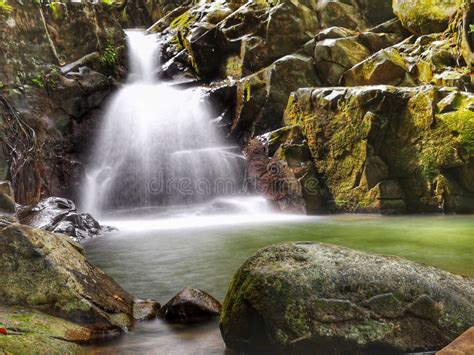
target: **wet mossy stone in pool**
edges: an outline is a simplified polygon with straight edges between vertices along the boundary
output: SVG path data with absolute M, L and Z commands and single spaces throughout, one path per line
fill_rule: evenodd
M 186 288 L 173 297 L 168 303 L 161 308 L 160 313 L 161 317 L 168 321 L 178 323 L 196 323 L 206 321 L 219 316 L 222 306 L 219 301 L 207 293 L 198 289 Z
M 224 303 L 220 321 L 221 332 L 228 349 L 248 353 L 263 351 L 277 353 L 314 354 L 370 354 L 401 353 L 439 350 L 471 326 L 474 322 L 474 280 L 398 258 L 382 256 L 356 251 L 337 246 L 304 242 L 271 246 L 260 250 L 243 264 L 231 281 Z

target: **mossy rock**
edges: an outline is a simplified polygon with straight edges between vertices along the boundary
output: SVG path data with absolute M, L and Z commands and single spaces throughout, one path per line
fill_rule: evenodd
M 393 0 L 393 8 L 394 12 L 408 30 L 414 34 L 419 35 L 432 34 L 430 33 L 442 32 L 447 28 L 450 18 L 455 14 L 462 4 L 462 0 L 445 1 L 441 0 Z
M 2 266 L 0 273 L 0 303 L 7 305 L 16 305 L 27 306 L 51 315 L 62 318 L 89 328 L 94 337 L 106 333 L 116 333 L 129 329 L 133 323 L 133 297 L 127 293 L 107 275 L 99 269 L 88 262 L 80 245 L 74 242 L 64 235 L 51 233 L 41 230 L 17 224 L 4 225 L 0 230 L 0 262 Z
M 390 86 L 366 86 L 350 88 L 300 89 L 291 95 L 284 117 L 285 124 L 299 126 L 311 152 L 314 164 L 328 189 L 335 211 L 356 212 L 397 212 L 425 212 L 474 212 L 474 204 L 469 209 L 469 202 L 474 196 L 474 181 L 472 177 L 473 141 L 472 126 L 474 103 L 474 95 L 451 88 L 422 87 L 414 88 L 398 88 Z M 386 186 L 397 186 L 401 192 L 387 194 Z M 440 176 L 449 183 L 440 186 Z
M 260 250 L 245 262 L 233 277 L 226 295 L 220 322 L 221 333 L 226 344 L 232 350 L 243 353 L 306 354 L 322 353 L 379 354 L 400 354 L 409 352 L 439 350 L 474 323 L 474 280 L 394 257 L 387 257 L 360 252 L 336 246 L 306 242 L 295 243 L 275 245 Z
M 6 329 L 7 335 L 0 335 L 0 350 L 7 354 L 42 354 L 46 353 L 51 354 L 81 354 L 82 352 L 80 344 L 86 343 L 91 340 L 91 330 L 87 328 L 62 319 L 45 314 L 29 308 L 21 307 L 16 307 L 0 306 L 0 324 Z

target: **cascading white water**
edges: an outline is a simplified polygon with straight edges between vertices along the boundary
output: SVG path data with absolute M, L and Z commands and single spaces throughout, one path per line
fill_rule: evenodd
M 107 111 L 87 174 L 85 186 L 83 206 L 84 210 L 100 215 L 102 211 L 130 207 L 136 207 L 193 203 L 201 202 L 212 197 L 232 194 L 239 185 L 241 158 L 221 138 L 218 129 L 212 122 L 208 108 L 202 99 L 200 91 L 195 89 L 179 90 L 155 80 L 155 71 L 157 67 L 159 50 L 156 37 L 137 31 L 127 31 L 131 72 L 128 81 L 113 98 Z

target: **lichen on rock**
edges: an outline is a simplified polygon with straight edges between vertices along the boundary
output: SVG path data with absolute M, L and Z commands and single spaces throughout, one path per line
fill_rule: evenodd
M 473 280 L 394 257 L 379 256 L 330 245 L 302 242 L 298 243 L 274 245 L 260 250 L 245 262 L 234 276 L 227 291 L 220 322 L 220 329 L 227 346 L 234 351 L 248 352 L 269 351 L 273 353 L 288 353 L 311 354 L 316 350 L 328 353 L 340 353 L 349 352 L 353 354 L 382 353 L 403 353 L 415 351 L 430 351 L 440 349 L 473 324 Z

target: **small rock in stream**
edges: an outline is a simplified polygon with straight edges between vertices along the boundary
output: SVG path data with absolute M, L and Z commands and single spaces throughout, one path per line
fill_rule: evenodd
M 160 309 L 160 315 L 167 321 L 178 323 L 196 323 L 212 319 L 213 318 L 219 316 L 222 306 L 220 302 L 206 292 L 196 289 L 190 288 L 186 288 L 175 296 L 165 305 Z
M 133 315 L 134 319 L 139 321 L 148 320 L 156 319 L 160 310 L 161 306 L 157 301 L 149 299 L 143 300 L 138 299 L 134 301 L 133 310 Z
M 65 234 L 70 237 L 75 241 L 78 242 L 98 236 L 100 236 L 105 232 L 109 232 L 117 229 L 109 226 L 101 226 L 97 220 L 87 213 L 79 213 L 76 208 L 75 204 L 71 200 L 55 197 L 51 197 L 42 200 L 36 206 L 28 207 L 23 207 L 18 209 L 18 215 L 21 223 L 52 232 Z

